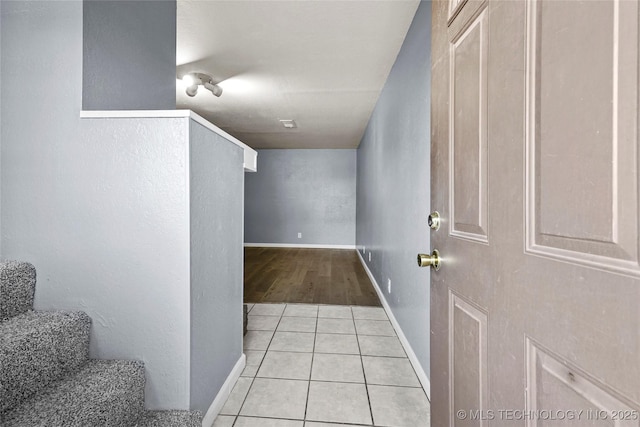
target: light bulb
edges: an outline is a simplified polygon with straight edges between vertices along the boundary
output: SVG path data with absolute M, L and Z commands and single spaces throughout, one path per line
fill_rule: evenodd
M 190 85 L 190 86 L 186 88 L 186 94 L 191 97 L 194 97 L 197 93 L 198 89 L 198 85 L 196 84 L 192 85 Z
M 222 93 L 222 89 L 220 86 L 213 84 L 210 82 L 205 82 L 204 85 L 204 87 L 213 93 L 216 97 L 220 97 Z
M 186 74 L 182 77 L 182 81 L 186 84 L 185 85 L 189 87 L 194 85 L 195 83 L 195 77 L 190 74 Z

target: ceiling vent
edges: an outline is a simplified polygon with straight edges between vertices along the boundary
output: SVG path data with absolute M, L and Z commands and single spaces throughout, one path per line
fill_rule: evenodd
M 285 128 L 290 129 L 297 128 L 297 125 L 294 120 L 287 119 L 285 120 L 279 120 Z

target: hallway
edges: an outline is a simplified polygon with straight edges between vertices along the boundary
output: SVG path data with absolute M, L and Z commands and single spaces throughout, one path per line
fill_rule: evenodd
M 384 310 L 378 307 L 334 306 L 298 304 L 250 304 L 248 328 L 244 341 L 244 351 L 247 357 L 247 365 L 213 427 L 318 427 L 338 425 L 395 426 L 425 427 L 430 425 L 429 402 Z

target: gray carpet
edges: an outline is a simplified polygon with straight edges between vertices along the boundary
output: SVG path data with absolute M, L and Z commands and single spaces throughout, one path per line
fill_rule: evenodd
M 144 411 L 145 373 L 143 363 L 138 361 L 88 360 L 91 319 L 86 313 L 71 311 L 33 311 L 36 276 L 35 268 L 29 263 L 10 261 L 0 262 L 0 427 L 172 427 L 201 427 L 202 416 L 199 412 L 179 411 Z
M 0 321 L 10 318 L 32 309 L 34 297 L 36 280 L 36 271 L 33 265 L 25 262 L 11 261 L 2 261 L 0 264 Z
M 10 408 L 72 371 L 77 369 L 87 361 L 89 347 L 90 319 L 84 312 L 39 312 L 29 311 L 0 323 L 0 367 L 0 412 Z
M 200 412 L 178 411 L 146 411 L 136 425 L 136 427 L 201 427 L 202 423 L 202 416 Z
M 143 411 L 145 378 L 143 363 L 135 361 L 113 361 L 91 360 L 77 372 L 53 384 L 42 392 L 23 402 L 15 408 L 0 414 L 0 425 L 7 427 L 87 427 L 91 426 L 112 427 L 133 426 Z

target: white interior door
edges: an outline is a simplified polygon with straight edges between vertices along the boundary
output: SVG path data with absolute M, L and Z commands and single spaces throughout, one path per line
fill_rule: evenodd
M 434 426 L 545 425 L 640 426 L 640 345 L 639 106 L 639 2 L 622 0 L 523 0 L 503 1 L 445 0 L 433 2 L 432 41 L 432 208 L 441 214 L 442 226 L 432 234 L 432 245 L 442 254 L 442 268 L 431 275 L 431 378 L 432 422 Z

